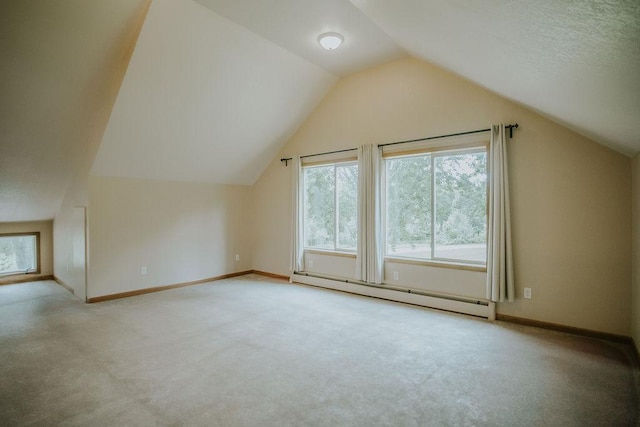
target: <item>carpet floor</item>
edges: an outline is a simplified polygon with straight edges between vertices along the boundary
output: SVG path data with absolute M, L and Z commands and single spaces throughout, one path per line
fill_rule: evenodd
M 493 323 L 482 319 L 288 283 L 255 275 L 247 276 L 96 304 L 84 304 L 52 281 L 0 286 L 0 425 L 88 425 L 329 426 L 521 425 L 536 426 L 637 425 L 639 413 L 636 377 L 630 349 L 621 344 L 498 321 Z

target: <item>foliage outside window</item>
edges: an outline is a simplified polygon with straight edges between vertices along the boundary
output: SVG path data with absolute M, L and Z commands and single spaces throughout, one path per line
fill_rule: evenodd
M 357 208 L 358 168 L 356 163 L 350 162 L 303 167 L 304 197 L 304 248 L 312 248 L 337 251 L 355 251 L 357 247 Z
M 20 234 L 6 234 L 0 235 L 0 275 L 35 273 L 39 272 L 38 257 L 38 247 L 39 233 L 22 233 Z
M 487 185 L 486 148 L 467 150 L 433 152 L 387 158 L 385 162 L 386 210 L 385 214 L 386 256 L 438 260 L 471 263 L 486 263 Z

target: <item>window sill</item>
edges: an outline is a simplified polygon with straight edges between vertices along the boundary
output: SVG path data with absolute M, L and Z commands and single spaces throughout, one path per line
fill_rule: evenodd
M 28 272 L 23 271 L 13 272 L 1 273 L 0 275 L 0 279 L 6 278 L 9 277 L 21 276 L 30 275 L 36 275 L 40 274 L 40 270 L 33 270 L 31 271 L 26 271 Z
M 322 255 L 327 256 L 334 256 L 350 258 L 356 259 L 356 253 L 337 251 L 317 249 L 304 249 L 304 252 L 308 254 Z
M 28 274 L 24 274 L 10 275 L 0 276 L 0 286 L 5 285 L 16 284 L 36 281 L 49 280 L 54 280 L 54 275 L 49 275 L 37 273 L 30 273 Z
M 387 256 L 383 258 L 385 262 L 390 262 L 404 264 L 416 265 L 440 268 L 444 268 L 462 270 L 480 272 L 486 272 L 487 270 L 486 266 L 482 265 L 442 261 L 436 260 L 427 260 L 412 258 L 389 257 Z

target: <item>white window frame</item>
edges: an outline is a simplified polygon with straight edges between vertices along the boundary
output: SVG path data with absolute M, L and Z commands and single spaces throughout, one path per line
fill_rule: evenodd
M 315 252 L 322 253 L 328 253 L 343 254 L 355 256 L 357 249 L 357 242 L 354 249 L 338 247 L 339 213 L 339 206 L 337 181 L 337 168 L 340 166 L 354 166 L 358 167 L 358 163 L 357 159 L 349 158 L 338 160 L 307 162 L 303 161 L 301 178 L 303 191 L 303 209 L 301 213 L 301 218 L 303 234 L 303 251 L 311 253 Z M 306 191 L 303 190 L 306 188 L 305 177 L 305 170 L 318 167 L 326 167 L 333 166 L 334 180 L 335 184 L 334 193 L 334 201 L 335 205 L 334 220 L 333 248 L 326 248 L 310 246 L 305 245 L 307 240 L 304 231 L 306 230 L 305 221 L 304 207 L 306 207 Z M 357 197 L 360 197 L 357 192 L 356 193 Z
M 477 143 L 454 145 L 439 145 L 400 151 L 396 153 L 392 152 L 383 156 L 383 166 L 381 170 L 382 177 L 381 181 L 382 213 L 382 231 L 384 260 L 394 262 L 427 265 L 436 265 L 480 268 L 486 271 L 486 254 L 484 261 L 454 259 L 435 256 L 436 228 L 435 224 L 436 220 L 435 183 L 435 158 L 459 154 L 485 153 L 488 159 L 489 143 L 484 141 Z M 392 255 L 388 254 L 387 235 L 387 190 L 386 163 L 387 159 L 394 159 L 421 156 L 429 155 L 431 164 L 431 181 L 430 185 L 431 199 L 431 219 L 430 258 L 423 258 L 407 256 Z M 488 200 L 489 182 L 487 178 L 486 191 L 485 216 L 488 222 Z M 488 178 L 489 170 L 487 161 L 486 173 Z M 487 237 L 485 234 L 485 246 Z
M 32 268 L 28 270 L 19 270 L 1 273 L 0 272 L 0 277 L 4 277 L 16 275 L 27 274 L 40 274 L 41 270 L 40 251 L 40 232 L 19 232 L 17 233 L 0 233 L 0 239 L 5 238 L 18 237 L 29 236 L 33 236 L 34 240 L 34 257 L 36 265 Z

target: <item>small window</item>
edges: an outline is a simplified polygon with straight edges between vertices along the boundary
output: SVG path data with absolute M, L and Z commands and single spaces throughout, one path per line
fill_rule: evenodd
M 486 147 L 471 149 L 427 152 L 385 158 L 385 203 L 386 255 L 391 257 L 410 258 L 479 264 L 486 264 L 487 184 Z
M 0 275 L 39 273 L 40 269 L 39 264 L 39 232 L 33 233 L 0 234 Z
M 303 167 L 304 197 L 304 244 L 305 248 L 321 249 L 335 251 L 356 251 L 357 245 L 357 225 L 358 215 L 357 208 L 358 167 L 356 162 L 342 162 L 338 163 L 307 166 Z

